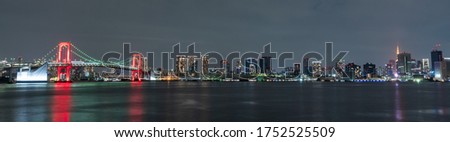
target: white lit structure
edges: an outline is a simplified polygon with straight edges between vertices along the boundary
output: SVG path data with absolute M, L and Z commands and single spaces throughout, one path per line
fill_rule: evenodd
M 434 78 L 435 81 L 444 81 L 444 80 L 446 77 L 446 67 L 445 62 L 434 62 L 435 71 L 434 74 L 435 75 Z
M 430 69 L 430 62 L 428 58 L 424 58 L 423 60 L 422 58 L 422 71 L 428 73 Z
M 37 69 L 38 70 L 33 71 L 32 72 L 30 67 L 24 67 L 20 68 L 19 72 L 17 74 L 17 82 L 47 82 L 47 72 L 48 64 L 44 64 L 44 65 Z

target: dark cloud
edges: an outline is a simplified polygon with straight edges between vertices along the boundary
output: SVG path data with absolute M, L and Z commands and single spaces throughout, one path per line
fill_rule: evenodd
M 115 50 L 119 51 L 123 42 L 132 42 L 134 50 L 143 51 L 153 51 L 157 52 L 168 51 L 173 44 L 180 42 L 185 45 L 195 41 L 200 51 L 217 51 L 227 53 L 233 51 L 261 50 L 264 44 L 272 41 L 273 51 L 293 51 L 298 60 L 305 52 L 313 50 L 323 52 L 324 41 L 333 41 L 337 50 L 346 50 L 350 51 L 346 61 L 355 61 L 360 64 L 365 62 L 384 63 L 390 58 L 394 57 L 394 45 L 399 42 L 403 51 L 411 52 L 414 58 L 429 58 L 429 52 L 435 42 L 442 42 L 444 54 L 450 54 L 448 49 L 450 33 L 450 11 L 448 7 L 450 1 L 442 0 L 427 1 L 411 0 L 393 0 L 370 1 L 351 0 L 333 1 L 321 0 L 299 1 L 290 0 L 282 1 L 253 0 L 247 1 L 238 0 L 222 1 L 200 0 L 183 1 L 166 0 L 118 1 L 114 0 L 104 1 L 70 1 L 50 0 L 38 1 L 0 0 L 0 40 L 1 46 L 0 57 L 23 56 L 29 59 L 36 58 L 43 55 L 60 41 L 71 41 L 94 57 L 99 57 L 106 51 Z

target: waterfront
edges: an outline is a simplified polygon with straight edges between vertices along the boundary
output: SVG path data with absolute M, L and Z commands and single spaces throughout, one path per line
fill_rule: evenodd
M 178 82 L 121 82 L 99 83 L 94 82 L 66 83 L 56 84 L 52 83 L 36 84 L 0 84 L 0 121 L 137 121 L 204 121 L 209 122 L 228 121 L 365 121 L 450 121 L 449 113 L 450 99 L 448 92 L 450 92 L 450 84 L 430 82 L 412 83 L 398 83 L 394 82 L 376 83 L 353 83 L 299 82 Z

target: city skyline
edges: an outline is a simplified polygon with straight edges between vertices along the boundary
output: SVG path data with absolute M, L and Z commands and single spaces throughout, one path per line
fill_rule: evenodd
M 327 41 L 333 41 L 336 49 L 350 51 L 349 55 L 345 58 L 346 62 L 354 62 L 361 65 L 367 62 L 372 62 L 378 65 L 382 65 L 395 58 L 395 49 L 398 43 L 402 51 L 408 52 L 416 59 L 429 58 L 429 54 L 435 43 L 441 43 L 443 53 L 450 53 L 447 47 L 450 43 L 448 29 L 450 21 L 447 15 L 446 1 L 436 2 L 404 1 L 350 2 L 345 1 L 335 2 L 311 1 L 294 2 L 288 5 L 269 2 L 237 2 L 233 1 L 221 2 L 199 1 L 183 2 L 159 1 L 123 2 L 113 1 L 109 3 L 68 1 L 64 2 L 54 1 L 42 2 L 9 2 L 0 4 L 0 14 L 4 19 L 0 24 L 1 28 L 0 39 L 2 46 L 1 58 L 22 56 L 29 60 L 39 57 L 60 41 L 72 41 L 95 57 L 100 57 L 104 52 L 120 50 L 122 42 L 131 42 L 135 51 L 143 51 L 166 52 L 174 44 L 179 42 L 185 45 L 195 42 L 200 52 L 209 51 L 215 51 L 226 53 L 238 50 L 243 51 L 252 51 L 260 49 L 264 44 L 272 43 L 272 48 L 280 52 L 294 52 L 297 59 L 299 55 L 309 51 L 324 52 L 323 43 Z M 65 5 L 63 8 L 57 5 Z

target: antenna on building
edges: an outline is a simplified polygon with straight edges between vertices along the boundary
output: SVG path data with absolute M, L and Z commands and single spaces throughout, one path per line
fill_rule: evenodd
M 437 42 L 434 47 L 433 50 L 433 51 L 438 50 L 441 46 L 442 45 L 438 42 Z

